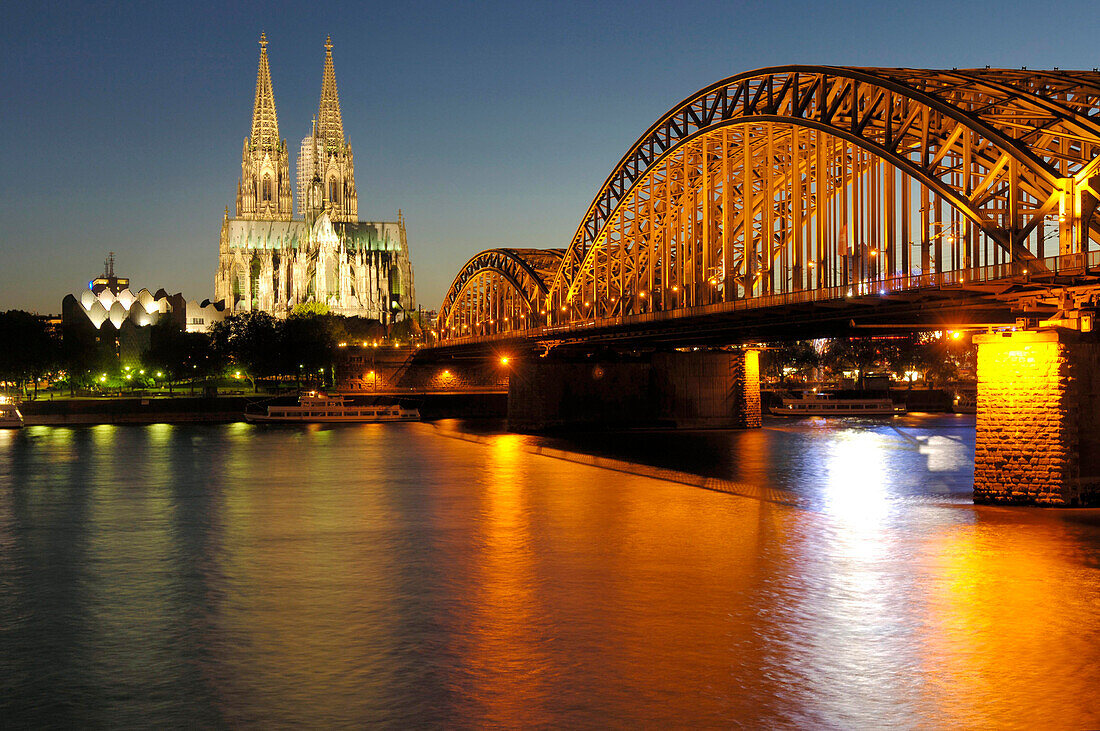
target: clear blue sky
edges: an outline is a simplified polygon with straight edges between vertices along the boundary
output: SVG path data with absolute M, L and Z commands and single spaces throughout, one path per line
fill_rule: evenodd
M 638 2 L 434 2 L 238 4 L 228 3 L 7 3 L 0 20 L 0 307 L 58 312 L 63 295 L 85 287 L 111 249 L 135 287 L 163 288 L 199 299 L 212 296 L 221 212 L 234 204 L 242 141 L 248 135 L 261 29 L 266 31 L 281 133 L 293 151 L 306 133 L 319 98 L 325 34 L 331 34 L 346 133 L 355 153 L 360 217 L 390 220 L 404 209 L 419 299 L 426 308 L 436 308 L 457 269 L 478 250 L 497 246 L 564 247 L 606 174 L 641 132 L 683 97 L 720 78 L 764 66 L 793 63 L 944 68 L 977 66 L 1091 68 L 1100 64 L 1095 40 L 1100 24 L 1093 3 L 689 2 Z

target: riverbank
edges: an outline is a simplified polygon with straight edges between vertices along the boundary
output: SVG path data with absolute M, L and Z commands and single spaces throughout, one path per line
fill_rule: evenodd
M 199 423 L 225 423 L 242 421 L 247 405 L 270 401 L 275 397 L 268 394 L 255 394 L 250 396 L 116 398 L 72 398 L 26 401 L 19 404 L 26 426 L 72 426 L 106 424 Z M 396 400 L 418 407 L 424 420 L 448 418 L 502 418 L 506 411 L 507 395 L 495 393 L 477 394 L 462 393 L 442 394 L 389 397 L 355 396 L 353 400 L 371 402 L 377 399 Z M 281 396 L 285 400 L 293 401 L 293 397 Z
M 26 426 L 45 425 L 147 424 L 154 423 L 223 423 L 243 420 L 245 406 L 263 397 L 232 396 L 228 397 L 164 397 L 142 398 L 101 398 L 25 401 L 20 406 Z

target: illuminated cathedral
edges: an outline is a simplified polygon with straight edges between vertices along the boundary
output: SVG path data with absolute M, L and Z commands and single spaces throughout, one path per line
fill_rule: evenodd
M 221 231 L 218 268 L 215 280 L 215 299 L 223 299 L 237 311 L 264 311 L 283 317 L 298 304 L 321 302 L 334 314 L 352 315 L 387 321 L 416 308 L 412 268 L 408 255 L 405 225 L 399 210 L 396 221 L 359 221 L 353 154 L 344 134 L 330 40 L 326 40 L 320 104 L 309 135 L 302 140 L 296 168 L 296 186 L 291 185 L 288 146 L 279 134 L 265 35 L 261 35 L 259 63 L 250 136 L 244 142 L 235 217 L 226 209 Z M 297 194 L 298 216 L 294 216 L 293 201 Z

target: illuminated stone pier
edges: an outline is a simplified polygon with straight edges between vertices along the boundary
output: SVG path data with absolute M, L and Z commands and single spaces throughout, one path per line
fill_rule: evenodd
M 974 502 L 982 503 L 1072 506 L 1100 505 L 1100 343 L 1094 336 L 1071 331 L 1053 330 L 987 334 L 974 337 L 978 347 L 978 407 L 975 452 Z
M 643 360 L 561 360 L 534 358 L 516 365 L 509 380 L 508 429 L 525 432 L 561 428 L 639 427 L 658 426 L 677 428 L 757 428 L 762 424 L 757 351 L 739 351 L 655 353 Z

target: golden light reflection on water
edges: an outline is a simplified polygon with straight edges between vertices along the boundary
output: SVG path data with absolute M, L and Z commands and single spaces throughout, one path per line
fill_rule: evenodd
M 471 447 L 485 453 L 483 472 L 475 487 L 480 492 L 481 516 L 470 561 L 471 580 L 479 589 L 480 599 L 454 618 L 459 651 L 466 659 L 467 672 L 480 684 L 499 688 L 491 695 L 469 688 L 477 710 L 479 725 L 504 726 L 538 716 L 538 706 L 546 699 L 541 677 L 550 667 L 541 648 L 547 638 L 540 619 L 543 609 L 538 596 L 539 580 L 532 534 L 527 455 L 522 449 L 523 438 L 515 435 L 495 436 L 487 447 Z
M 119 725 L 359 725 L 375 720 L 394 726 L 723 726 L 816 727 L 1037 725 L 1096 726 L 1100 716 L 1092 690 L 1100 679 L 1100 526 L 1085 513 L 1042 513 L 910 503 L 896 495 L 897 473 L 935 462 L 949 471 L 959 446 L 928 439 L 919 445 L 864 429 L 816 428 L 809 457 L 790 429 L 734 433 L 717 445 L 734 453 L 741 478 L 822 497 L 812 510 L 798 509 L 530 454 L 524 436 L 491 436 L 482 444 L 440 437 L 425 424 L 398 424 L 314 430 L 247 426 L 44 430 L 20 435 L 0 457 L 0 619 L 13 641 L 4 661 L 26 680 L 26 702 L 52 713 L 95 706 Z M 813 485 L 766 482 L 777 474 L 796 474 Z M 47 705 L 34 694 L 51 683 Z
M 169 443 L 173 432 L 174 426 L 166 423 L 150 424 L 146 431 L 149 445 L 156 448 L 165 448 Z
M 1021 515 L 1017 509 L 978 508 L 974 520 L 939 531 L 925 545 L 923 566 L 926 570 L 927 603 L 923 606 L 925 627 L 920 647 L 927 680 L 927 701 L 936 701 L 946 726 L 1094 728 L 1100 715 L 1100 696 L 1083 688 L 1100 660 L 1099 634 L 1094 620 L 1081 624 L 1071 618 L 1100 617 L 1100 593 L 1095 582 L 1098 570 L 1095 555 L 1073 555 L 1072 525 L 1056 514 Z

